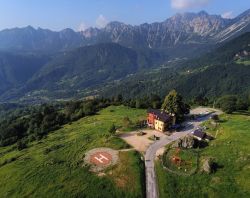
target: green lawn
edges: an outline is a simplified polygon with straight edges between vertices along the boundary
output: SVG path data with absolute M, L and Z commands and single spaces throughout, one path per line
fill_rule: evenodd
M 178 176 L 175 174 L 170 173 L 163 169 L 159 162 L 156 163 L 156 167 L 159 186 L 160 198 L 171 197 L 219 197 L 217 198 L 226 197 L 250 197 L 250 147 L 249 143 L 250 137 L 250 116 L 236 115 L 223 115 L 223 121 L 217 129 L 210 129 L 210 133 L 215 135 L 217 132 L 217 138 L 211 142 L 209 146 L 200 150 L 200 158 L 209 157 L 213 157 L 219 166 L 216 172 L 210 175 L 199 172 L 191 176 Z
M 197 168 L 198 154 L 199 153 L 195 150 L 191 149 L 180 149 L 178 152 L 178 148 L 168 148 L 162 157 L 162 162 L 164 166 L 170 170 L 175 172 L 178 174 L 191 174 L 195 172 Z M 179 157 L 181 161 L 174 161 L 174 159 L 172 159 L 176 157 Z
M 113 168 L 106 171 L 106 176 L 101 177 L 89 172 L 87 168 L 82 166 L 82 160 L 85 152 L 93 148 L 100 147 L 109 147 L 115 149 L 121 149 L 130 147 L 120 139 L 109 135 L 108 130 L 113 123 L 117 126 L 122 125 L 123 117 L 128 116 L 134 123 L 137 119 L 145 117 L 146 110 L 131 109 L 123 106 L 116 107 L 112 106 L 100 111 L 98 115 L 84 118 L 65 126 L 58 130 L 48 135 L 48 137 L 38 142 L 33 142 L 26 150 L 18 151 L 12 146 L 0 148 L 0 197 L 83 197 L 99 197 L 103 198 L 118 197 L 144 197 L 144 171 L 143 162 L 141 162 L 139 154 L 133 151 L 125 152 L 120 152 L 120 163 Z
M 248 66 L 250 65 L 250 60 L 237 60 L 236 63 L 238 64 L 242 64 Z

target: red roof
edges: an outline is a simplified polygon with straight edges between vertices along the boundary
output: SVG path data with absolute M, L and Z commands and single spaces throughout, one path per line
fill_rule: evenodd
M 167 113 L 164 111 L 163 111 L 156 109 L 148 109 L 147 113 L 150 113 L 155 115 L 156 116 L 156 120 L 157 119 L 164 122 L 168 122 L 170 120 L 171 116 Z

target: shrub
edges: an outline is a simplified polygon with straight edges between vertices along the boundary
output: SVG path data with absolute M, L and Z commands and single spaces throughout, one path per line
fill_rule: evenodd
M 112 124 L 109 129 L 110 130 L 108 130 L 110 134 L 114 135 L 116 132 L 116 126 L 113 124 Z
M 129 119 L 130 118 L 126 116 L 126 117 L 123 118 L 123 126 L 126 128 L 131 127 L 132 123 L 133 122 Z
M 230 114 L 234 112 L 233 111 L 237 110 L 236 109 L 236 107 L 237 97 L 235 96 L 224 96 L 220 98 L 217 101 L 216 106 L 220 108 L 226 113 Z
M 24 149 L 27 148 L 27 144 L 26 141 L 21 139 L 22 140 L 18 140 L 17 143 L 17 148 L 19 151 Z

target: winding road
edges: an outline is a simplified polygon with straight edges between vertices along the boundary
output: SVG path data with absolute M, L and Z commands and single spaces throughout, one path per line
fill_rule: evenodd
M 205 116 L 201 118 L 198 119 L 200 120 L 185 122 L 184 124 L 185 128 L 180 132 L 176 132 L 169 136 L 163 138 L 158 141 L 156 141 L 152 144 L 149 147 L 146 152 L 145 157 L 145 161 L 146 181 L 146 197 L 149 198 L 158 198 L 158 191 L 156 175 L 154 166 L 154 162 L 156 155 L 157 150 L 178 139 L 185 136 L 190 133 L 196 128 L 203 122 L 209 118 L 212 114 L 220 114 L 220 112 L 216 110 L 215 111 L 215 112 L 211 114 Z M 209 110 L 206 108 L 198 108 L 200 109 L 194 109 L 191 113 L 196 114 L 203 113 L 201 112 L 206 112 Z

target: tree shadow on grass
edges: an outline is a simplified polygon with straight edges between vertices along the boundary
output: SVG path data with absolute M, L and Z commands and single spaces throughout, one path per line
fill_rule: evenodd
M 204 148 L 208 146 L 209 145 L 208 142 L 207 142 L 203 140 L 197 142 L 197 147 L 200 148 Z
M 224 123 L 228 121 L 227 119 L 221 119 L 216 122 L 220 123 Z
M 220 169 L 224 168 L 224 165 L 219 164 L 215 162 L 213 162 L 212 167 L 211 167 L 214 173 L 215 172 L 216 172 Z

